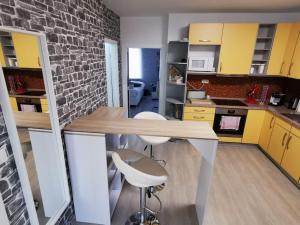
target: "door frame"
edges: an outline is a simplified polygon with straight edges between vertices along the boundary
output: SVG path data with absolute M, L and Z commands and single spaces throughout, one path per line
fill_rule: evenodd
M 46 35 L 42 33 L 27 31 L 9 27 L 0 26 L 1 31 L 22 33 L 36 36 L 38 40 L 41 66 L 46 92 L 48 95 L 48 105 L 51 112 L 49 114 L 53 132 L 56 139 L 58 151 L 57 151 L 62 173 L 58 174 L 62 182 L 62 187 L 65 201 L 61 208 L 57 211 L 55 215 L 48 220 L 47 225 L 54 225 L 58 220 L 68 206 L 71 200 L 65 159 L 58 114 L 57 110 L 56 99 L 50 64 L 50 60 L 48 51 Z M 22 149 L 17 131 L 16 123 L 14 118 L 12 109 L 10 105 L 9 96 L 3 73 L 2 66 L 0 66 L 0 102 L 2 106 L 2 110 L 8 134 L 12 148 L 17 169 L 27 210 L 29 215 L 30 223 L 34 225 L 39 225 L 39 221 L 37 216 L 31 188 L 23 155 Z

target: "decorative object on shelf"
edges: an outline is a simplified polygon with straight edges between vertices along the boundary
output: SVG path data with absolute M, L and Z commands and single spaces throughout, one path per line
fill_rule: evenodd
M 169 71 L 169 81 L 174 82 L 176 82 L 178 84 L 182 84 L 183 82 L 183 77 L 181 73 L 175 66 L 171 65 L 170 64 Z
M 259 90 L 259 86 L 256 84 L 254 84 L 250 89 L 249 93 L 248 91 L 246 102 L 250 104 L 257 104 L 256 97 L 257 94 Z
M 19 76 L 16 76 L 15 80 L 16 86 L 16 90 L 14 91 L 18 94 L 22 94 L 26 92 L 25 83 L 24 85 L 24 80 L 18 75 Z

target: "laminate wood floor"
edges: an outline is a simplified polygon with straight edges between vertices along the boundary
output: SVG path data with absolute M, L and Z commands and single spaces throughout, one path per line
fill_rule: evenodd
M 215 167 L 214 176 L 209 198 L 206 221 L 205 225 L 300 225 L 300 190 L 295 187 L 264 155 L 256 146 L 235 144 L 219 144 Z M 164 206 L 160 216 L 161 225 L 197 225 L 196 218 L 196 213 L 192 206 L 194 204 L 196 185 L 196 181 L 199 171 L 201 157 L 191 145 L 184 141 L 180 141 L 176 143 L 169 143 L 155 147 L 155 157 L 167 160 L 167 164 L 166 168 L 169 173 L 169 179 L 166 188 L 159 194 Z M 137 210 L 139 206 L 139 193 L 137 189 L 126 183 L 125 184 L 112 219 L 112 225 L 124 225 L 129 215 Z M 152 208 L 157 205 L 153 199 L 148 203 Z M 144 149 L 140 142 L 136 148 Z

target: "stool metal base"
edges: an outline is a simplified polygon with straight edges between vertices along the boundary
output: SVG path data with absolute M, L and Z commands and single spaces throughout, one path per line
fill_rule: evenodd
M 150 214 L 152 213 L 146 211 L 145 214 L 146 214 L 145 216 L 146 220 L 145 223 L 141 223 L 141 213 L 139 212 L 137 212 L 130 216 L 127 220 L 125 224 L 126 225 L 158 225 L 161 223 L 159 221 L 154 214 Z

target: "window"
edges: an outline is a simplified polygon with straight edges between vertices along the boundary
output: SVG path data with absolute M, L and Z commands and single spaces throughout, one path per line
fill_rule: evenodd
M 141 49 L 135 48 L 129 48 L 129 79 L 141 79 L 142 77 L 142 58 Z

